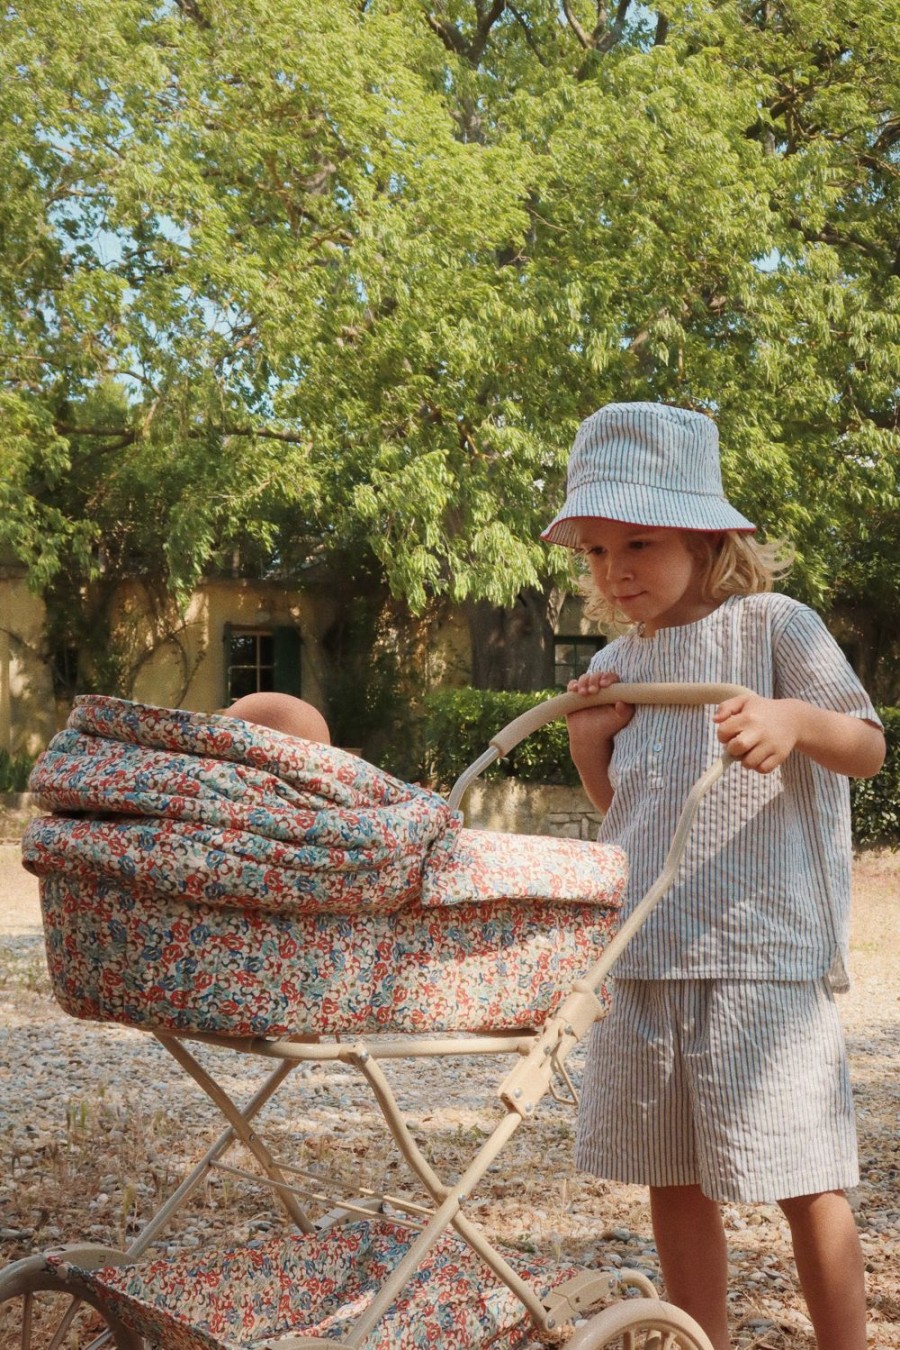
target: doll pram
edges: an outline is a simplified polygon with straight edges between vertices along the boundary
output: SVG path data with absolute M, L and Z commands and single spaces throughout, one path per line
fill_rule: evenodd
M 511 723 L 457 785 L 448 802 L 382 774 L 351 755 L 236 722 L 96 698 L 82 700 L 35 770 L 33 787 L 56 814 L 33 823 L 24 840 L 24 863 L 39 875 L 51 980 L 58 1000 L 71 1014 L 150 1030 L 226 1117 L 226 1130 L 125 1253 L 83 1246 L 27 1259 L 0 1273 L 0 1298 L 23 1305 L 21 1346 L 81 1342 L 31 1340 L 34 1301 L 41 1291 L 60 1291 L 70 1317 L 79 1304 L 97 1307 L 104 1329 L 92 1343 L 194 1350 L 280 1347 L 521 1347 L 554 1343 L 564 1329 L 610 1299 L 568 1341 L 573 1346 L 709 1347 L 701 1331 L 637 1274 L 582 1270 L 500 1248 L 465 1216 L 465 1203 L 507 1142 L 548 1093 L 574 1095 L 564 1062 L 604 1009 L 603 979 L 619 952 L 671 881 L 698 798 L 722 771 L 719 764 L 693 792 L 661 878 L 612 940 L 626 864 L 618 850 L 571 840 L 539 840 L 464 830 L 455 808 L 473 776 L 536 727 L 572 705 L 566 695 Z M 258 1132 L 257 1114 L 297 1066 L 330 1062 L 349 1064 L 365 1078 L 425 1199 L 328 1186 L 318 1175 L 274 1158 Z M 444 1182 L 406 1127 L 381 1064 L 394 1058 L 474 1054 L 516 1057 L 498 1092 L 503 1115 L 461 1176 Z M 298 1231 L 292 1235 L 212 1254 L 140 1259 L 213 1167 L 250 1177 L 222 1160 L 235 1141 L 245 1145 Z M 192 1039 L 277 1062 L 249 1104 L 239 1108 L 186 1046 Z M 737 690 L 730 686 L 619 688 L 616 695 L 641 701 L 716 702 Z

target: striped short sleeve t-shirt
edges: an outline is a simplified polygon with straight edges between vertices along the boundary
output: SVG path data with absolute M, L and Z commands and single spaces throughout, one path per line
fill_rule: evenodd
M 614 975 L 633 979 L 704 978 L 807 980 L 828 976 L 834 989 L 847 988 L 851 848 L 848 780 L 795 751 L 772 774 L 762 775 L 733 765 L 702 802 L 675 883 L 617 963 Z M 739 683 L 768 698 L 796 698 L 880 724 L 871 702 L 816 612 L 783 595 L 764 594 L 727 598 L 714 612 L 694 624 L 662 629 L 649 638 L 632 632 L 597 652 L 590 669 L 614 671 L 623 682 L 684 681 Z M 661 870 L 682 805 L 693 783 L 721 753 L 710 707 L 637 707 L 630 723 L 616 736 L 609 774 L 615 795 L 598 837 L 621 845 L 629 855 L 631 874 L 624 912 L 640 901 Z

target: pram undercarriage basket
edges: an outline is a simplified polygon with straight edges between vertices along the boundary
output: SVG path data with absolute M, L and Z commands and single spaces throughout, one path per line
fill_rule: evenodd
M 51 981 L 58 1000 L 72 1014 L 151 1032 L 225 1117 L 224 1131 L 124 1253 L 82 1246 L 27 1258 L 0 1272 L 0 1332 L 18 1346 L 112 1345 L 180 1350 L 301 1350 L 306 1347 L 529 1347 L 563 1342 L 577 1349 L 710 1350 L 702 1331 L 636 1272 L 581 1269 L 492 1243 L 466 1212 L 472 1196 L 518 1128 L 533 1120 L 544 1097 L 575 1101 L 566 1060 L 606 1008 L 606 974 L 672 880 L 699 800 L 726 767 L 724 758 L 695 786 L 658 883 L 615 934 L 626 865 L 619 851 L 601 845 L 466 831 L 455 808 L 473 776 L 535 728 L 574 704 L 564 695 L 505 728 L 444 802 L 345 753 L 230 720 L 149 708 L 110 699 L 83 699 L 36 768 L 34 786 L 54 814 L 32 824 L 23 843 L 25 864 L 39 874 Z M 266 1104 L 300 1065 L 349 1065 L 367 1084 L 418 1189 L 392 1192 L 335 1182 L 273 1154 L 259 1127 Z M 498 1123 L 458 1176 L 444 1177 L 410 1131 L 385 1070 L 392 1059 L 503 1055 L 513 1062 L 498 1087 Z M 221 1252 L 147 1255 L 212 1169 L 272 1188 L 295 1231 Z M 271 1070 L 248 1103 L 237 1105 L 191 1042 L 272 1062 Z M 645 702 L 719 702 L 734 686 L 617 686 L 616 697 Z M 253 1171 L 227 1161 L 235 1144 L 251 1155 Z M 47 1329 L 44 1301 L 56 1294 L 63 1309 Z M 77 1331 L 86 1310 L 97 1331 Z

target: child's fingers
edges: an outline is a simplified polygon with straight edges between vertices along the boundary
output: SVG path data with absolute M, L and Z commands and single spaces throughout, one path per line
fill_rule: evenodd
M 784 756 L 778 752 L 764 747 L 757 747 L 742 756 L 738 755 L 733 756 L 739 759 L 742 768 L 765 775 L 772 773 L 783 762 Z M 730 747 L 728 753 L 733 753 Z
M 744 710 L 746 703 L 746 696 L 739 695 L 728 699 L 719 704 L 713 716 L 713 721 L 718 724 L 725 722 L 731 717 L 736 716 Z
M 618 676 L 612 672 L 588 672 L 568 682 L 567 692 L 584 695 L 598 692 L 618 681 Z
M 635 711 L 635 705 L 621 701 L 617 701 L 613 706 L 613 710 L 619 719 L 622 726 L 627 725 L 633 716 Z
M 718 740 L 734 758 L 743 760 L 759 745 L 758 737 L 748 729 L 738 726 L 720 725 L 717 731 Z

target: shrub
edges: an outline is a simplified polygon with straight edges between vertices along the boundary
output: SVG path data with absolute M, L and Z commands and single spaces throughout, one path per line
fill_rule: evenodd
M 34 762 L 34 758 L 26 755 L 12 756 L 6 751 L 0 750 L 0 793 L 18 793 L 27 791 L 28 779 Z
M 425 699 L 424 724 L 424 763 L 426 779 L 445 792 L 464 769 L 487 749 L 491 739 L 500 729 L 539 702 L 558 694 L 558 690 L 536 691 L 521 693 L 463 688 L 431 692 Z M 525 738 L 506 758 L 486 769 L 483 778 L 515 777 L 522 781 L 550 784 L 577 785 L 579 780 L 568 750 L 568 740 L 564 719 L 558 719 Z
M 900 846 L 900 708 L 879 709 L 885 729 L 887 744 L 887 755 L 881 772 L 874 778 L 851 781 L 851 796 L 854 846 L 859 847 L 877 845 Z

